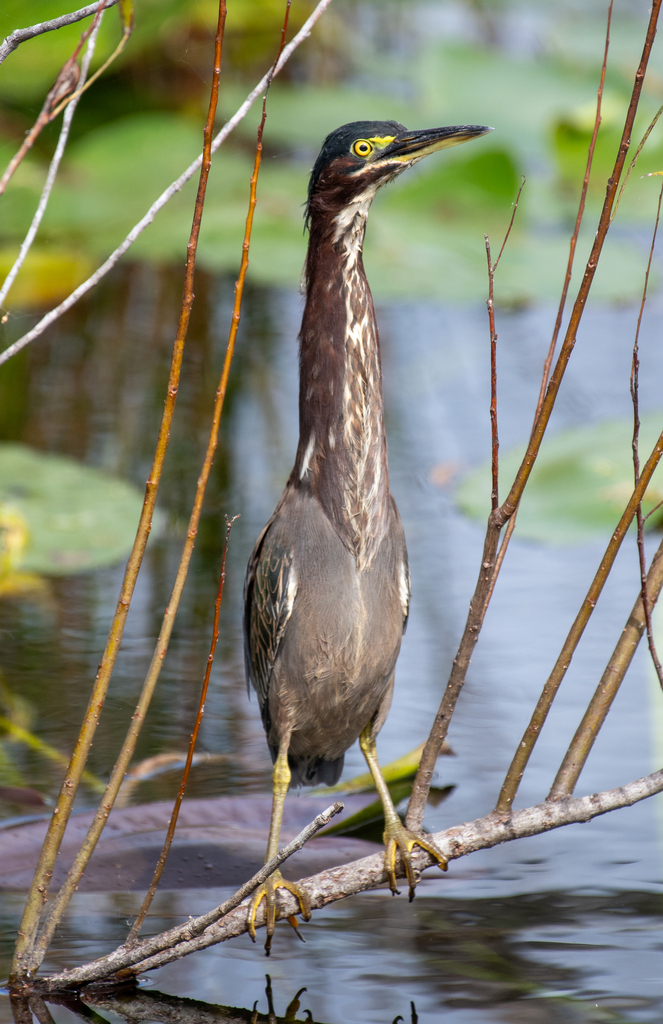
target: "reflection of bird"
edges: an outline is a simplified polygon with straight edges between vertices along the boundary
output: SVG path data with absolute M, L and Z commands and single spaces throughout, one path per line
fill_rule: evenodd
M 341 773 L 345 751 L 358 737 L 385 809 L 385 866 L 392 891 L 396 891 L 395 858 L 398 849 L 405 866 L 412 899 L 416 882 L 409 855 L 415 843 L 432 853 L 444 868 L 443 856 L 421 836 L 408 832 L 401 824 L 378 765 L 374 740 L 386 717 L 392 697 L 395 664 L 408 614 L 410 590 L 406 545 L 400 518 L 389 489 L 378 333 L 371 295 L 363 268 L 362 247 L 369 206 L 379 188 L 431 152 L 479 137 L 492 129 L 471 125 L 410 132 L 396 122 L 353 122 L 332 132 L 325 141 L 310 178 L 307 214 L 310 235 L 306 265 L 306 302 L 300 337 L 300 435 L 295 464 L 275 512 L 258 539 L 248 566 L 245 590 L 245 644 L 248 679 L 256 690 L 273 761 L 273 804 L 267 860 L 277 852 L 283 804 L 293 773 L 296 784 L 336 783 Z M 266 898 L 268 952 L 277 914 L 275 888 L 287 888 L 297 896 L 305 920 L 311 916 L 304 891 L 275 872 L 253 897 L 249 921 L 252 938 L 257 907 Z

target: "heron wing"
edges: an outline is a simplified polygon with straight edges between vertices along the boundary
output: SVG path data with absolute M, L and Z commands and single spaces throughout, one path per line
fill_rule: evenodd
M 248 565 L 245 589 L 245 654 L 248 677 L 257 694 L 261 709 L 267 700 L 270 681 L 280 644 L 288 621 L 292 613 L 297 587 L 292 548 L 286 548 L 279 541 L 276 531 L 271 529 L 272 519 L 259 538 Z

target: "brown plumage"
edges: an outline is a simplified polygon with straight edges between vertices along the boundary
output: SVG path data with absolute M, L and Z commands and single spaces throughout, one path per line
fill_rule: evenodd
M 310 235 L 305 269 L 306 301 L 300 336 L 299 441 L 295 463 L 278 506 L 259 538 L 248 565 L 245 590 L 245 648 L 248 680 L 256 691 L 274 765 L 274 804 L 267 859 L 277 851 L 282 803 L 293 773 L 295 784 L 336 783 L 341 773 L 345 751 L 359 737 L 385 808 L 388 879 L 395 892 L 395 848 L 402 852 L 412 896 L 416 882 L 408 857 L 414 842 L 442 857 L 421 838 L 403 830 L 377 765 L 374 740 L 387 714 L 393 690 L 394 669 L 408 615 L 410 589 L 406 545 L 400 518 L 389 488 L 378 329 L 361 253 L 369 206 L 379 187 L 432 151 L 472 139 L 490 130 L 479 125 L 410 132 L 396 122 L 353 122 L 327 137 L 311 176 L 307 212 Z M 253 897 L 251 931 L 262 896 L 267 900 L 267 951 L 277 913 L 274 888 L 285 885 L 297 894 L 304 917 L 310 915 L 303 890 L 275 876 Z

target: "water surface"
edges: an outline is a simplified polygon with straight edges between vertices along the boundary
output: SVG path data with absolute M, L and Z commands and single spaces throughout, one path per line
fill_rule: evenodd
M 148 988 L 229 1007 L 266 1008 L 263 974 L 270 967 L 277 1013 L 281 1015 L 299 987 L 316 1022 L 390 1022 L 400 1013 L 408 1022 L 412 1000 L 420 1021 L 658 1021 L 662 1007 L 660 801 L 658 797 L 597 820 L 473 855 L 423 882 L 414 905 L 374 892 L 316 914 L 302 947 L 281 927 L 269 963 L 246 936 L 154 973 Z M 244 567 L 255 538 L 273 509 L 293 460 L 297 437 L 297 334 L 302 298 L 294 291 L 253 287 L 247 297 L 222 434 L 190 575 L 160 684 L 135 757 L 185 750 L 207 655 L 226 513 L 242 515 L 233 530 L 218 652 L 199 747 L 225 760 L 193 771 L 191 796 L 267 792 L 271 767 L 255 701 L 247 700 L 242 660 L 240 614 Z M 415 747 L 426 735 L 450 668 L 479 564 L 483 531 L 454 508 L 453 481 L 489 453 L 487 330 L 485 308 L 393 303 L 379 307 L 391 480 L 408 537 L 413 583 L 412 614 L 399 661 L 395 702 L 378 744 L 383 763 Z M 179 274 L 135 265 L 117 274 L 0 374 L 1 437 L 73 457 L 144 486 L 157 430 L 181 287 Z M 438 785 L 455 785 L 451 798 L 427 812 L 426 827 L 434 830 L 482 815 L 492 808 L 505 770 L 608 539 L 562 548 L 519 541 L 516 533 L 448 736 L 456 756 L 438 762 Z M 146 670 L 172 583 L 204 444 L 229 321 L 232 281 L 201 275 L 167 465 L 159 499 L 166 525 L 150 544 L 89 768 L 106 779 Z M 50 581 L 49 603 L 0 602 L 1 668 L 6 685 L 27 702 L 36 734 L 63 752 L 71 748 L 100 656 L 123 569 L 118 567 Z M 638 584 L 634 542 L 628 539 L 531 761 L 518 798 L 522 807 L 542 800 L 634 601 Z M 629 414 L 628 374 L 635 313 L 629 307 L 588 310 L 550 430 Z M 579 782 L 578 794 L 610 788 L 661 767 L 653 728 L 662 703 L 641 650 Z M 554 311 L 539 308 L 500 313 L 500 431 L 505 449 L 526 438 Z M 79 894 L 49 957 L 49 967 L 71 965 L 101 954 L 123 937 L 138 896 Z M 652 303 L 642 331 L 642 409 L 661 406 L 661 308 Z M 220 900 L 219 890 L 161 893 L 149 923 L 156 929 Z M 53 797 L 60 778 L 40 755 L 14 745 L 11 751 L 26 783 Z M 173 796 L 179 779 L 169 772 L 136 788 L 136 803 Z M 6 964 L 21 899 L 4 896 Z M 365 770 L 357 747 L 346 755 L 345 778 Z M 69 1009 L 52 1007 L 57 1023 L 73 1020 Z M 91 806 L 93 794 L 85 790 L 79 807 Z

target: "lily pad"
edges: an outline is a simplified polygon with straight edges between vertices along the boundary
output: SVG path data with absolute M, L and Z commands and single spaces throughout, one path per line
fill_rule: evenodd
M 37 452 L 21 444 L 0 444 L 0 504 L 17 512 L 27 524 L 28 540 L 21 557 L 20 568 L 51 575 L 67 575 L 118 562 L 130 551 L 142 505 L 143 495 L 131 484 L 62 456 Z
M 517 529 L 519 536 L 552 544 L 574 544 L 602 537 L 614 529 L 633 490 L 632 437 L 632 421 L 625 419 L 594 424 L 564 431 L 545 439 L 520 505 Z M 486 463 L 468 475 L 461 483 L 457 492 L 457 504 L 471 518 L 486 520 L 490 509 L 490 464 Z M 641 466 L 645 463 L 663 426 L 663 411 L 642 416 L 640 438 Z M 504 498 L 519 466 L 526 447 L 522 445 L 500 458 L 500 494 Z M 647 515 L 663 498 L 663 470 L 659 464 L 643 502 L 643 510 Z M 647 526 L 659 525 L 660 516 L 653 515 Z

